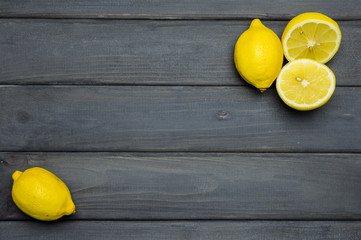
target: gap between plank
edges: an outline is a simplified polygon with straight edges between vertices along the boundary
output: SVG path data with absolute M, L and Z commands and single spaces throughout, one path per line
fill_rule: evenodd
M 72 84 L 60 83 L 62 84 L 50 83 L 34 83 L 36 84 L 28 83 L 15 84 L 13 83 L 8 83 L 4 82 L 6 83 L 0 83 L 0 88 L 3 87 L 14 87 L 21 86 L 28 87 L 32 86 L 37 87 L 37 86 L 62 87 L 106 87 L 110 86 L 119 87 L 215 87 L 213 88 L 222 87 L 244 87 L 249 88 L 250 86 L 253 90 L 255 88 L 251 85 L 239 84 L 206 84 L 202 85 L 198 84 L 197 85 L 193 84 L 159 84 L 155 83 L 151 84 L 138 83 L 140 84 L 133 83 L 131 84 L 127 83 L 123 84 L 109 83 L 97 83 L 91 84 L 87 83 L 83 84 L 76 83 Z M 356 88 L 361 87 L 361 85 L 338 85 L 335 87 L 350 88 Z M 274 87 L 272 86 L 268 89 L 273 89 Z
M 110 221 L 119 222 L 351 222 L 349 223 L 356 222 L 361 222 L 361 220 L 346 219 L 340 218 L 342 219 L 316 219 L 318 218 L 312 219 L 256 219 L 201 219 L 203 218 L 197 219 L 91 219 L 93 218 L 87 219 L 66 219 L 66 216 L 61 219 L 55 222 L 71 222 L 82 221 L 87 222 L 85 221 L 102 222 Z M 0 222 L 39 222 L 38 220 L 32 219 L 13 219 L 12 220 L 0 219 Z
M 103 151 L 95 150 L 93 151 L 89 150 L 85 151 L 79 150 L 73 150 L 67 151 L 69 150 L 44 151 L 38 150 L 34 151 L 28 150 L 21 151 L 21 150 L 17 151 L 11 150 L 1 150 L 0 153 L 57 153 L 101 153 L 105 154 L 107 153 L 112 154 L 117 153 L 121 154 L 122 153 L 138 153 L 161 154 L 196 154 L 200 153 L 219 154 L 311 154 L 309 155 L 316 154 L 340 154 L 357 155 L 361 154 L 361 151 L 351 152 L 341 152 L 343 151 L 337 152 L 307 151 L 308 152 L 302 151 L 298 151 L 300 152 L 294 151 L 256 151 L 171 151 L 173 150 L 165 151 L 144 151 L 138 150 L 140 151 L 122 150 L 124 151 L 116 150 L 112 151 L 112 150 Z
M 264 16 L 258 16 L 256 15 L 252 17 L 240 16 L 221 16 L 217 17 L 211 16 L 166 16 L 168 15 L 160 16 L 133 16 L 135 17 L 123 16 L 107 16 L 107 14 L 102 14 L 96 17 L 85 16 L 77 15 L 79 16 L 71 15 L 50 15 L 44 14 L 20 15 L 8 15 L 4 14 L 0 15 L 0 19 L 41 19 L 48 20 L 53 19 L 84 20 L 101 20 L 108 21 L 106 20 L 115 21 L 131 20 L 138 21 L 136 20 L 167 21 L 175 20 L 180 21 L 241 21 L 249 21 L 258 18 L 263 21 L 289 21 L 294 17 Z M 336 21 L 361 21 L 361 17 L 351 17 L 349 18 L 332 18 Z

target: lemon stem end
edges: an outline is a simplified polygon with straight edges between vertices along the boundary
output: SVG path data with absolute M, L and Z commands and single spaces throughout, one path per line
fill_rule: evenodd
M 20 171 L 15 171 L 12 175 L 13 180 L 16 181 L 20 176 L 21 174 L 22 176 L 22 172 Z
M 72 201 L 68 206 L 67 210 L 65 211 L 64 215 L 70 215 L 75 213 L 76 212 L 76 208 L 74 203 Z
M 264 27 L 264 26 L 260 20 L 261 19 L 254 19 L 251 23 L 251 24 L 250 28 L 259 27 Z

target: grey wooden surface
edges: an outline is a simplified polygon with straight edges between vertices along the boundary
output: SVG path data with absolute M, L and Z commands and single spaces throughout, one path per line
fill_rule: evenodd
M 77 207 L 77 213 L 65 219 L 78 220 L 96 219 L 101 220 L 112 220 L 201 219 L 250 219 L 254 220 L 261 219 L 275 220 L 296 219 L 334 219 L 361 219 L 361 190 L 359 186 L 361 181 L 361 154 L 263 154 L 259 153 L 239 154 L 204 153 L 1 153 L 0 158 L 0 173 L 3 179 L 0 183 L 0 204 L 0 220 L 21 220 L 29 218 L 22 214 L 11 201 L 11 174 L 16 170 L 24 170 L 31 167 L 38 166 L 49 170 L 64 180 L 71 190 L 74 202 Z
M 361 87 L 338 87 L 329 102 L 322 108 L 309 112 L 298 112 L 286 106 L 280 99 L 273 88 L 262 94 L 253 87 L 215 87 L 113 86 L 1 86 L 0 91 L 0 151 L 182 151 L 289 152 L 361 152 L 360 124 L 361 120 Z
M 32 0 L 0 1 L 0 239 L 238 239 L 277 240 L 290 239 L 361 240 L 361 136 L 361 57 L 361 5 L 359 0 L 344 1 L 308 0 L 301 1 L 227 0 L 190 1 L 154 0 L 119 1 L 115 0 Z M 262 94 L 248 85 L 237 75 L 233 62 L 233 47 L 240 34 L 247 29 L 252 19 L 258 17 L 280 36 L 289 19 L 305 11 L 321 12 L 337 20 L 343 35 L 340 50 L 328 64 L 337 77 L 337 89 L 328 104 L 312 112 L 297 112 L 287 107 L 278 97 L 274 87 Z M 21 213 L 11 200 L 12 172 L 36 166 L 43 167 L 55 173 L 69 186 L 77 208 L 76 214 L 51 223 L 35 221 Z
M 2 55 L 0 59 L 0 84 L 84 84 L 99 85 L 103 84 L 120 85 L 230 85 L 238 86 L 247 84 L 239 76 L 234 66 L 233 57 L 233 50 L 235 43 L 242 32 L 249 28 L 250 21 L 132 21 L 56 20 L 43 19 L 32 20 L 0 19 L 0 51 Z M 361 22 L 357 21 L 339 22 L 343 34 L 342 43 L 339 51 L 328 64 L 335 74 L 338 86 L 360 86 L 361 69 Z M 265 25 L 281 36 L 288 21 L 264 21 Z
M 67 0 L 63 1 L 53 0 L 35 0 L 31 1 L 21 0 L 6 1 L 4 0 L 0 2 L 0 16 L 9 17 L 28 17 L 94 18 L 123 18 L 127 19 L 131 18 L 162 19 L 206 18 L 217 19 L 235 19 L 233 18 L 247 19 L 259 17 L 269 19 L 289 19 L 294 16 L 301 13 L 311 11 L 321 12 L 330 16 L 336 19 L 361 19 L 361 8 L 359 0 L 349 0 L 345 1 L 333 0 L 305 0 L 301 1 L 295 0 L 288 1 L 280 0 L 267 1 L 263 0 L 200 0 L 196 1 L 190 0 L 180 0 L 175 2 L 172 0 L 132 0 L 125 1 L 117 0 Z
M 50 224 L 48 223 L 32 222 L 28 221 L 22 222 L 17 221 L 3 222 L 0 222 L 0 237 L 4 237 L 4 239 L 35 240 L 64 239 L 88 240 L 99 239 L 130 239 L 139 240 L 143 239 L 152 240 L 182 240 L 186 239 L 229 240 L 287 240 L 291 239 L 304 240 L 333 240 L 337 239 L 358 240 L 361 238 L 360 227 L 361 229 L 361 223 L 349 221 L 343 222 L 329 222 L 311 221 L 307 222 L 299 221 L 278 221 L 274 222 L 260 221 L 180 221 L 80 221 L 63 221 Z

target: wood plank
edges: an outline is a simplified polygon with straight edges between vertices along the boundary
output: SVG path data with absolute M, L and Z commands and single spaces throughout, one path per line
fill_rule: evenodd
M 251 219 L 255 220 L 274 219 L 318 219 L 361 219 L 360 201 L 361 197 L 361 154 L 259 154 L 181 153 L 0 153 L 0 160 L 0 220 L 13 220 L 30 219 L 17 209 L 11 198 L 12 174 L 15 170 L 24 170 L 31 167 L 38 166 L 50 170 L 62 179 L 70 189 L 77 208 L 76 214 L 64 219 L 122 220 L 131 219 L 143 220 L 160 219 Z
M 13 221 L 9 222 L 0 222 L 0 238 L 5 239 L 30 240 L 34 239 L 38 240 L 47 239 L 75 239 L 80 240 L 105 239 L 127 239 L 140 240 L 144 239 L 149 240 L 153 239 L 160 240 L 166 239 L 181 240 L 187 239 L 228 240 L 257 240 L 261 239 L 274 240 L 284 240 L 288 239 L 299 240 L 333 240 L 338 239 L 359 240 L 361 235 L 359 230 L 361 226 L 361 222 L 296 222 L 278 221 L 274 222 L 236 221 L 203 221 L 199 222 L 189 221 L 161 221 L 157 222 L 129 221 L 67 221 L 52 223 L 26 221 L 26 222 Z
M 338 87 L 330 101 L 322 108 L 309 112 L 298 112 L 286 106 L 280 99 L 273 88 L 262 94 L 256 89 L 249 87 L 192 87 L 96 86 L 1 86 L 0 91 L 0 151 L 208 151 L 303 152 L 361 152 L 361 136 L 360 132 L 361 118 L 361 88 L 347 87 Z
M 160 85 L 247 85 L 238 75 L 233 62 L 233 48 L 240 34 L 249 27 L 250 21 L 104 21 L 82 20 L 26 20 L 0 19 L 0 51 L 2 55 L 0 59 L 0 84 L 69 84 Z M 361 74 L 360 70 L 361 62 L 361 22 L 339 22 L 343 35 L 342 43 L 339 52 L 327 65 L 335 72 L 338 86 L 361 86 Z M 280 36 L 288 22 L 276 21 L 264 21 L 265 25 L 271 28 Z
M 276 0 L 272 1 L 256 0 L 200 0 L 196 1 L 182 0 L 175 2 L 171 0 L 123 1 L 111 0 L 69 0 L 65 1 L 49 0 L 34 0 L 32 1 L 20 0 L 14 1 L 0 1 L 0 17 L 48 17 L 91 18 L 155 18 L 159 19 L 210 18 L 216 19 L 235 18 L 251 18 L 280 19 L 288 19 L 300 13 L 310 11 L 321 12 L 336 19 L 361 19 L 361 8 L 358 0 L 349 0 L 346 2 L 335 0 L 318 0 L 290 1 Z

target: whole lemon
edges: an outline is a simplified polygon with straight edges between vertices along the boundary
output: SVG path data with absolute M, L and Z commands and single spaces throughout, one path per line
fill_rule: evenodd
M 243 79 L 250 84 L 261 90 L 262 92 L 269 88 L 277 77 L 281 69 L 283 61 L 283 49 L 279 37 L 270 29 L 264 26 L 259 19 L 254 19 L 251 24 L 249 29 L 244 32 L 239 38 L 235 46 L 234 55 L 235 66 Z
M 72 200 L 69 190 L 65 183 L 52 173 L 42 168 L 34 167 L 23 172 L 15 171 L 12 176 L 14 181 L 12 191 L 12 198 L 15 203 L 23 212 L 32 217 L 39 220 L 48 221 L 56 220 L 65 215 L 69 215 L 75 213 L 75 206 Z

